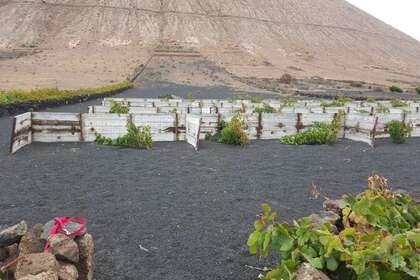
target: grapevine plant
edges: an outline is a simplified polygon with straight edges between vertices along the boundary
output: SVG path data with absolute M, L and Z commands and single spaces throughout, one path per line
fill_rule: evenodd
M 340 201 L 340 220 L 334 225 L 329 222 L 316 226 L 309 217 L 303 218 L 293 222 L 293 225 L 277 221 L 277 214 L 266 204 L 262 205 L 263 213 L 259 215 L 254 223 L 255 231 L 250 235 L 247 243 L 250 253 L 266 256 L 271 252 L 279 256 L 280 260 L 279 264 L 265 275 L 260 275 L 260 279 L 267 280 L 289 280 L 293 279 L 298 268 L 304 262 L 310 263 L 314 267 L 323 271 L 333 279 L 348 280 L 387 280 L 420 279 L 420 204 L 416 204 L 410 196 L 392 192 L 388 187 L 386 179 L 380 176 L 376 175 L 369 178 L 367 190 L 355 196 L 345 195 Z

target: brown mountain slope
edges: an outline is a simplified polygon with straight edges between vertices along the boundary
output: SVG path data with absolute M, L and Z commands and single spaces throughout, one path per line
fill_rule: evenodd
M 318 76 L 329 79 L 344 80 L 358 80 L 382 84 L 398 83 L 409 88 L 420 81 L 420 43 L 354 7 L 343 0 L 115 0 L 0 0 L 0 54 L 30 50 L 41 51 L 34 54 L 11 59 L 0 58 L 0 87 L 22 86 L 31 87 L 35 83 L 55 81 L 65 87 L 90 86 L 108 81 L 121 79 L 131 74 L 139 64 L 144 64 L 157 47 L 173 52 L 175 44 L 189 50 L 199 51 L 202 55 L 234 75 L 244 77 L 254 76 L 258 78 L 277 78 L 287 72 L 299 78 Z

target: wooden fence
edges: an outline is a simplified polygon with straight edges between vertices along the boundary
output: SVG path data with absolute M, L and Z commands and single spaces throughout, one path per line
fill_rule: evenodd
M 222 121 L 228 122 L 238 112 L 255 110 L 255 103 L 245 101 L 235 102 L 216 100 L 187 101 L 183 100 L 127 99 L 105 99 L 102 106 L 91 106 L 88 113 L 70 113 L 36 112 L 19 115 L 14 118 L 10 148 L 10 152 L 14 153 L 24 146 L 34 142 L 93 142 L 98 134 L 114 139 L 127 133 L 127 122 L 131 121 L 138 127 L 150 126 L 153 141 L 172 141 L 185 140 L 197 149 L 199 140 L 205 138 L 206 134 L 216 132 L 220 129 Z M 281 108 L 280 113 L 239 113 L 247 126 L 246 131 L 250 139 L 277 139 L 309 128 L 316 122 L 331 122 L 337 112 L 344 108 L 321 107 L 319 102 L 313 101 L 301 102 L 291 106 L 282 107 L 281 103 L 277 101 L 270 101 L 273 105 Z M 353 102 L 344 110 L 346 113 L 338 137 L 363 142 L 373 146 L 376 138 L 389 137 L 387 124 L 392 120 L 397 120 L 410 125 L 413 129 L 412 137 L 420 137 L 420 114 L 415 103 L 410 104 L 411 110 L 403 110 L 394 108 L 390 113 L 375 113 L 375 109 L 371 109 L 366 112 L 361 112 L 356 108 L 364 108 L 362 102 Z M 118 102 L 129 105 L 130 114 L 110 114 L 109 110 L 112 102 Z

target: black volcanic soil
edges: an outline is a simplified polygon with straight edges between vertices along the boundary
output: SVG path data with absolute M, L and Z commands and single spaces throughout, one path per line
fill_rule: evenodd
M 158 143 L 149 151 L 100 146 L 93 144 L 33 144 L 23 149 L 13 156 L 7 154 L 11 118 L 0 118 L 0 209 L 1 213 L 0 224 L 14 223 L 24 218 L 31 223 L 44 222 L 57 215 L 83 215 L 89 220 L 89 229 L 95 237 L 97 265 L 96 279 L 201 280 L 221 280 L 256 279 L 257 273 L 244 265 L 264 266 L 271 263 L 261 263 L 258 258 L 247 253 L 246 240 L 252 228 L 252 222 L 262 202 L 269 202 L 282 218 L 290 220 L 321 209 L 322 200 L 310 200 L 308 190 L 312 182 L 318 186 L 324 195 L 334 198 L 348 192 L 359 192 L 366 184 L 367 177 L 375 171 L 389 177 L 392 186 L 412 191 L 420 189 L 418 171 L 420 167 L 420 139 L 410 139 L 406 145 L 392 145 L 386 140 L 379 141 L 377 148 L 373 149 L 362 143 L 344 141 L 332 146 L 285 146 L 276 141 L 258 141 L 245 148 L 232 147 L 203 141 L 200 152 L 196 152 L 184 142 Z M 121 96 L 154 96 L 160 94 L 188 92 L 183 88 L 169 87 L 127 91 Z M 87 104 L 56 108 L 55 111 L 85 111 Z M 202 90 L 199 97 L 208 97 L 219 89 Z

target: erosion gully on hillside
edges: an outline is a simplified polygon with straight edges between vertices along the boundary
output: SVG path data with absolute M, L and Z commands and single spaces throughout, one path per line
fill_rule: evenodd
M 411 139 L 405 145 L 391 145 L 388 140 L 380 140 L 375 149 L 361 143 L 344 141 L 332 146 L 285 146 L 276 141 L 257 141 L 245 148 L 232 147 L 203 141 L 199 152 L 195 152 L 186 142 L 156 143 L 152 150 L 137 150 L 115 147 L 106 147 L 93 144 L 34 144 L 24 148 L 15 155 L 7 155 L 12 118 L 0 118 L 0 185 L 2 193 L 0 197 L 1 223 L 14 223 L 25 218 L 29 223 L 44 222 L 45 218 L 60 215 L 83 215 L 88 219 L 90 232 L 94 235 L 97 261 L 96 279 L 128 279 L 177 280 L 192 279 L 215 280 L 256 279 L 257 273 L 244 265 L 265 266 L 273 263 L 261 261 L 247 253 L 246 241 L 260 204 L 267 201 L 279 213 L 280 218 L 290 220 L 320 210 L 322 201 L 310 199 L 309 186 L 315 183 L 324 195 L 333 198 L 348 192 L 360 192 L 366 185 L 366 179 L 373 172 L 378 172 L 389 178 L 392 186 L 412 191 L 420 189 L 418 178 L 420 139 Z M 119 97 L 154 97 L 171 93 L 183 96 L 191 90 L 197 98 L 220 98 L 232 96 L 233 92 L 226 88 L 196 88 L 167 84 L 156 87 L 130 90 L 123 93 Z M 87 105 L 101 103 L 97 100 L 88 103 L 51 109 L 55 111 L 75 112 L 87 111 Z

